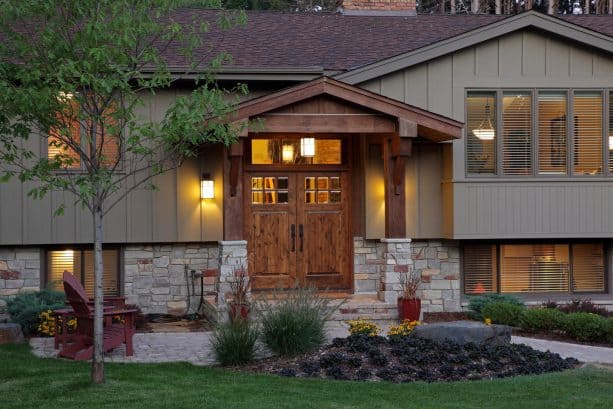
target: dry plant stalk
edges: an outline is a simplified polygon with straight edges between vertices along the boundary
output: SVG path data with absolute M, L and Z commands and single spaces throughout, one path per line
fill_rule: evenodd
M 402 291 L 402 299 L 417 299 L 416 295 L 419 285 L 421 282 L 421 275 L 412 269 L 405 272 L 400 273 L 399 279 Z
M 232 296 L 232 302 L 239 305 L 244 304 L 248 304 L 248 295 L 250 288 L 250 282 L 248 274 L 244 266 L 243 265 L 239 265 L 233 269 L 233 278 L 229 283 Z

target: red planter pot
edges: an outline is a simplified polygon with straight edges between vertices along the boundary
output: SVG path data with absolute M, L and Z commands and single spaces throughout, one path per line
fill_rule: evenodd
M 418 321 L 420 316 L 421 306 L 421 299 L 410 299 L 398 298 L 398 311 L 400 320 L 402 321 L 407 319 L 411 321 Z
M 245 320 L 249 317 L 250 308 L 248 304 L 238 304 L 231 303 L 229 306 L 229 318 L 232 323 L 238 320 Z

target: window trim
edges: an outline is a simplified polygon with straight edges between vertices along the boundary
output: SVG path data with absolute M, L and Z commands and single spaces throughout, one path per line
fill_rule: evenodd
M 468 95 L 472 92 L 491 92 L 495 94 L 496 102 L 496 146 L 495 150 L 496 170 L 494 174 L 477 174 L 468 172 L 468 126 L 464 126 L 464 134 L 463 149 L 464 159 L 463 174 L 465 179 L 484 181 L 488 179 L 495 180 L 512 180 L 521 181 L 538 179 L 563 181 L 564 179 L 597 181 L 598 177 L 609 181 L 613 176 L 613 172 L 610 168 L 608 143 L 609 125 L 612 120 L 610 113 L 611 109 L 607 109 L 610 105 L 613 88 L 601 87 L 571 87 L 567 88 L 559 87 L 470 87 L 464 89 L 464 120 L 466 125 L 468 110 Z M 504 154 L 502 98 L 504 92 L 530 92 L 531 96 L 532 121 L 531 126 L 531 143 L 532 173 L 525 175 L 504 175 L 502 159 Z M 574 175 L 574 123 L 571 119 L 574 109 L 574 96 L 575 92 L 599 92 L 602 97 L 601 111 L 602 119 L 602 173 L 593 175 Z M 539 174 L 538 149 L 539 144 L 538 109 L 538 96 L 541 91 L 550 92 L 565 92 L 567 96 L 566 116 L 567 120 L 567 134 L 566 145 L 567 165 L 565 174 Z
M 496 249 L 496 280 L 497 290 L 492 294 L 508 294 L 524 299 L 534 300 L 551 299 L 565 299 L 581 297 L 604 297 L 609 300 L 608 295 L 612 293 L 611 282 L 613 279 L 611 276 L 611 262 L 613 255 L 610 250 L 610 242 L 605 239 L 558 239 L 534 240 L 522 239 L 520 240 L 495 241 L 489 240 L 462 240 L 460 246 L 460 290 L 462 299 L 479 295 L 480 294 L 466 294 L 465 289 L 464 252 L 464 246 L 477 245 L 493 245 Z M 569 246 L 569 280 L 572 283 L 574 261 L 572 251 L 573 244 L 587 244 L 585 243 L 602 244 L 603 248 L 604 274 L 603 291 L 574 292 L 570 283 L 568 292 L 514 292 L 500 293 L 501 253 L 500 249 L 502 245 L 541 244 L 563 244 Z
M 84 251 L 89 250 L 93 251 L 93 244 L 92 246 L 80 244 L 74 245 L 56 245 L 44 247 L 41 251 L 41 280 L 42 288 L 46 288 L 50 284 L 49 277 L 49 252 L 54 251 L 70 250 L 83 252 Z M 112 250 L 117 252 L 117 296 L 123 296 L 123 286 L 124 274 L 122 266 L 123 266 L 123 254 L 122 247 L 118 245 L 103 245 L 103 251 L 108 250 Z M 85 275 L 83 273 L 80 281 L 83 287 L 85 287 L 84 279 Z M 84 262 L 84 258 L 82 255 L 81 258 L 82 268 Z

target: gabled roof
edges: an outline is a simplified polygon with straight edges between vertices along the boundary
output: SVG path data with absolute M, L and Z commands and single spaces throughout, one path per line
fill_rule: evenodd
M 371 64 L 334 76 L 335 78 L 353 84 L 362 82 L 442 56 L 522 29 L 536 29 L 567 38 L 573 41 L 608 52 L 613 53 L 613 21 L 613 16 L 591 16 L 604 18 L 562 19 L 533 11 L 529 11 L 500 20 L 490 24 L 409 52 L 375 62 Z M 603 31 L 612 31 L 609 35 L 583 27 L 589 23 Z
M 189 22 L 194 18 L 210 24 L 210 30 L 203 38 L 203 44 L 195 53 L 203 62 L 223 51 L 232 56 L 232 62 L 222 68 L 219 78 L 236 78 L 265 77 L 269 79 L 292 76 L 296 80 L 304 80 L 324 74 L 335 74 L 363 69 L 381 61 L 394 62 L 411 53 L 420 53 L 424 50 L 439 45 L 445 45 L 466 35 L 475 39 L 504 28 L 539 27 L 544 30 L 567 36 L 572 40 L 587 41 L 595 40 L 591 46 L 598 47 L 604 42 L 613 42 L 613 16 L 598 15 L 551 17 L 533 11 L 512 16 L 502 15 L 465 15 L 369 16 L 351 16 L 334 13 L 301 13 L 258 11 L 247 11 L 247 24 L 222 31 L 215 22 L 220 16 L 220 10 L 186 8 L 177 10 L 172 17 L 177 22 Z M 169 66 L 179 73 L 187 67 L 177 45 L 163 51 Z
M 323 95 L 331 96 L 350 104 L 361 107 L 374 112 L 417 124 L 419 135 L 434 141 L 443 141 L 461 137 L 462 128 L 463 124 L 450 118 L 430 112 L 372 92 L 326 77 L 320 78 L 241 103 L 233 120 L 238 121 L 255 117 L 276 110 L 285 106 Z

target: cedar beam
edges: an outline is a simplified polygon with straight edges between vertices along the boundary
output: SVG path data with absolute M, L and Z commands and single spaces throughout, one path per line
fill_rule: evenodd
M 402 238 L 406 237 L 406 218 L 405 207 L 406 203 L 405 190 L 405 157 L 409 155 L 400 155 L 401 152 L 410 154 L 411 144 L 411 140 L 407 139 L 401 140 L 398 134 L 394 134 L 391 138 L 385 138 L 383 144 L 384 167 L 385 179 L 385 229 L 387 238 Z
M 388 117 L 380 115 L 368 114 L 268 114 L 260 116 L 263 121 L 254 125 L 252 132 L 293 132 L 316 133 L 390 133 L 395 132 L 396 128 L 395 121 Z
M 224 196 L 223 200 L 224 220 L 224 240 L 243 240 L 243 204 L 242 177 L 243 141 L 239 139 L 239 142 L 233 144 L 228 148 L 226 148 L 226 155 L 224 155 L 224 181 L 228 180 L 228 184 L 224 182 Z

